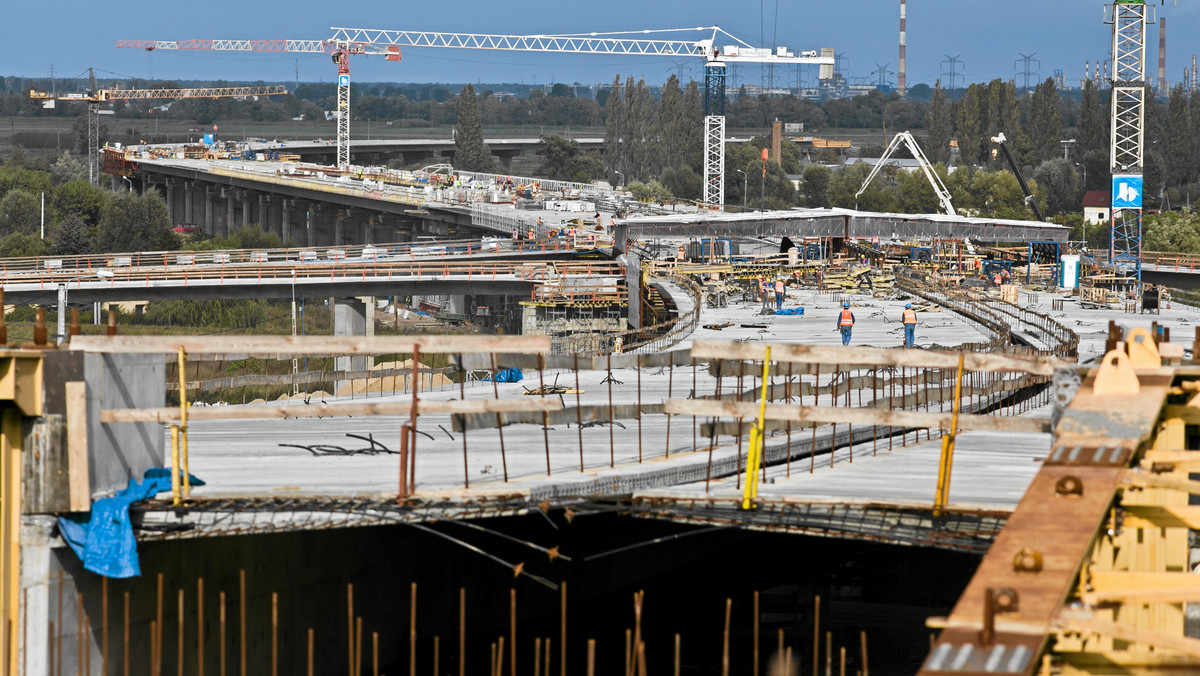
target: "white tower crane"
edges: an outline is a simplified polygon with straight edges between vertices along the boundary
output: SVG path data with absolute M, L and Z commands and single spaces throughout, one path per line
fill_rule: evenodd
M 785 47 L 755 48 L 715 26 L 690 28 L 551 35 L 516 35 L 460 33 L 333 27 L 334 36 L 324 41 L 300 40 L 257 41 L 197 40 L 174 42 L 120 41 L 117 46 L 150 49 L 218 49 L 248 51 L 321 51 L 333 53 L 339 66 L 339 104 L 338 165 L 349 165 L 349 76 L 345 58 L 350 54 L 384 54 L 391 60 L 400 60 L 400 47 L 469 49 L 580 54 L 691 57 L 705 59 L 704 124 L 705 128 L 704 173 L 704 202 L 723 207 L 724 199 L 725 84 L 727 63 L 812 64 L 823 66 L 822 76 L 832 72 L 834 55 L 822 56 L 815 50 L 795 52 Z M 678 39 L 673 36 L 657 37 L 660 33 L 700 33 L 697 39 Z M 728 44 L 718 46 L 718 40 L 728 38 Z

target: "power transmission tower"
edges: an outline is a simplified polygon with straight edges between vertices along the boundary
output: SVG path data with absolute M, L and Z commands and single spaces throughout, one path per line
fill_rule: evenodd
M 1040 60 L 1035 59 L 1036 53 L 1027 55 L 1023 53 L 1019 53 L 1020 58 L 1014 61 L 1014 67 L 1018 62 L 1022 62 L 1022 66 L 1017 68 L 1018 72 L 1023 71 L 1023 88 L 1028 90 L 1030 86 L 1031 75 L 1039 75 L 1040 73 L 1032 68 L 1032 64 L 1036 63 L 1040 68 Z
M 890 64 L 881 65 L 877 63 L 874 71 L 876 78 L 876 85 L 882 87 L 888 85 L 888 75 L 894 75 L 895 73 L 887 69 Z
M 949 63 L 948 70 L 943 72 L 948 78 L 950 85 L 947 89 L 952 90 L 957 87 L 956 78 L 960 77 L 957 67 L 963 63 L 959 55 L 951 56 L 946 54 L 945 59 L 942 63 Z

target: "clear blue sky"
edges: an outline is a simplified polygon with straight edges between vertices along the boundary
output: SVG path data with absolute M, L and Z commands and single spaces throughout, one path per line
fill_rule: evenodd
M 335 72 L 327 56 L 204 52 L 116 50 L 117 39 L 172 40 L 190 38 L 325 38 L 335 26 L 510 34 L 565 33 L 683 27 L 716 24 L 752 44 L 785 45 L 797 50 L 832 47 L 846 56 L 852 77 L 870 78 L 877 64 L 897 70 L 898 0 L 788 1 L 643 0 L 480 2 L 468 0 L 430 2 L 365 0 L 212 0 L 207 2 L 145 1 L 100 4 L 78 0 L 8 3 L 0 33 L 5 49 L 0 74 L 43 77 L 51 74 L 72 77 L 90 67 L 121 75 L 175 79 L 293 80 L 298 64 L 300 81 L 333 81 Z M 1102 23 L 1103 3 L 1092 0 L 1052 0 L 1024 3 L 996 0 L 908 0 L 908 81 L 931 83 L 946 71 L 945 55 L 960 55 L 967 82 L 1017 77 L 1019 53 L 1036 54 L 1036 68 L 1044 79 L 1059 67 L 1077 87 L 1085 62 L 1109 58 L 1110 27 Z M 617 72 L 657 83 L 682 67 L 685 77 L 701 78 L 699 64 L 662 57 L 610 57 L 408 48 L 401 63 L 385 63 L 380 57 L 352 57 L 355 81 L 422 82 L 609 82 Z M 1168 22 L 1167 78 L 1178 82 L 1197 47 L 1193 36 L 1200 34 L 1200 3 L 1152 5 Z M 1148 78 L 1156 74 L 1158 26 L 1148 30 Z M 740 75 L 747 83 L 759 80 L 758 67 L 743 67 Z

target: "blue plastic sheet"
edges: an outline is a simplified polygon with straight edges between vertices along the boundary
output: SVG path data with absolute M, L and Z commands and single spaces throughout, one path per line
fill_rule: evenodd
M 519 369 L 513 368 L 499 369 L 494 375 L 490 375 L 484 380 L 493 380 L 496 382 L 502 382 L 507 383 L 523 381 L 523 372 Z
M 171 490 L 171 470 L 164 468 L 151 468 L 146 471 L 142 481 L 131 478 L 128 487 L 111 497 L 96 500 L 89 513 L 59 517 L 58 521 L 61 535 L 80 558 L 86 569 L 109 578 L 126 578 L 140 576 L 140 569 L 135 539 L 129 516 L 129 507 L 132 503 L 151 498 L 157 494 Z M 192 487 L 205 485 L 202 480 L 189 475 Z
M 777 315 L 796 315 L 803 316 L 805 313 L 804 307 L 797 307 L 795 308 L 789 308 L 776 310 L 775 313 Z

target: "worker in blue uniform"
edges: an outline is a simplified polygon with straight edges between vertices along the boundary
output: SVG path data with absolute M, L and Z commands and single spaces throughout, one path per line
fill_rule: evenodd
M 841 333 L 842 343 L 844 346 L 849 345 L 855 320 L 853 313 L 849 309 L 850 305 L 848 301 L 843 301 L 843 308 L 839 314 L 837 325 Z

